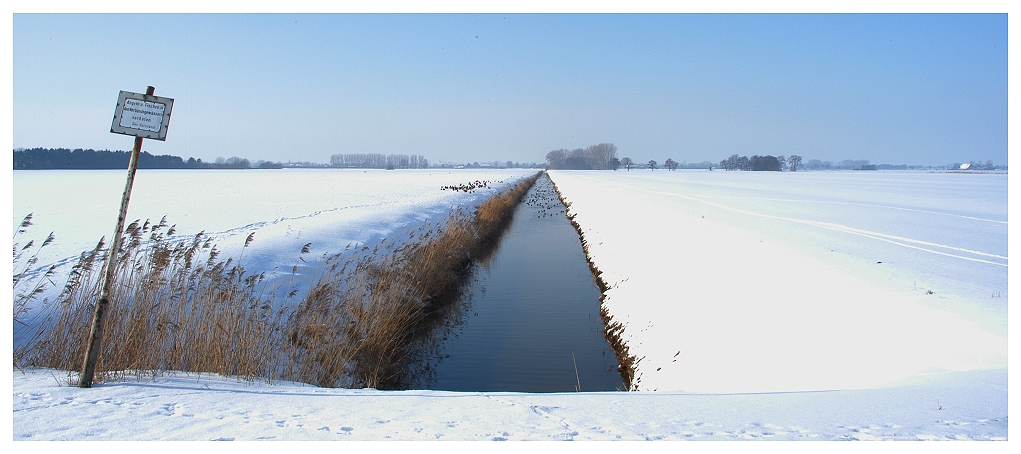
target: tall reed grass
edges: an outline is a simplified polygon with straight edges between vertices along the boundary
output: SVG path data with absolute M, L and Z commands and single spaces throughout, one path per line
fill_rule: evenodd
M 327 387 L 397 388 L 405 381 L 407 364 L 415 357 L 417 342 L 429 328 L 429 319 L 458 294 L 474 262 L 491 253 L 520 200 L 535 181 L 538 174 L 486 200 L 474 211 L 456 210 L 440 224 L 427 224 L 401 242 L 391 240 L 372 249 L 364 248 L 354 254 L 339 253 L 323 257 L 305 290 L 289 290 L 281 300 L 263 274 L 248 273 L 242 264 L 245 251 L 254 238 L 250 234 L 238 259 L 221 260 L 210 239 L 201 232 L 188 241 L 170 241 L 175 232 L 164 219 L 155 224 L 134 222 L 126 228 L 124 244 L 118 254 L 116 276 L 95 380 L 100 381 L 127 374 L 142 376 L 162 374 L 167 371 L 213 372 L 249 380 L 294 380 Z M 14 352 L 15 366 L 36 366 L 75 371 L 81 366 L 93 309 L 99 298 L 105 243 L 101 240 L 92 250 L 83 252 L 71 271 L 48 321 Z M 26 304 L 39 292 L 27 291 Z M 15 274 L 15 294 L 22 284 Z M 308 253 L 310 244 L 305 245 L 298 258 Z
M 42 273 L 34 272 L 33 268 L 38 262 L 39 253 L 56 239 L 52 231 L 36 249 L 34 239 L 22 246 L 18 241 L 19 236 L 25 234 L 32 223 L 32 212 L 24 218 L 15 231 L 13 239 L 13 297 L 12 301 L 14 330 L 14 345 L 36 342 L 38 338 L 38 331 L 30 328 L 42 322 L 30 310 L 30 303 L 35 300 L 46 291 L 48 286 L 54 285 L 52 279 L 56 268 L 53 264 Z M 15 367 L 24 359 L 15 352 L 13 359 Z

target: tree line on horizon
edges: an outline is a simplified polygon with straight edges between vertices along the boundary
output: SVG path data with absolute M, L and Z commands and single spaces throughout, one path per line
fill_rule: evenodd
M 550 169 L 574 170 L 616 170 L 621 165 L 621 161 L 616 157 L 617 147 L 611 143 L 602 143 L 597 145 L 591 145 L 583 149 L 579 148 L 571 150 L 563 149 L 553 150 L 547 153 L 545 158 Z
M 429 162 L 424 156 L 420 155 L 392 154 L 370 153 L 352 153 L 348 154 L 331 154 L 330 167 L 359 168 L 390 169 L 408 169 L 429 168 Z
M 786 158 L 782 155 L 778 156 L 767 155 L 763 156 L 755 155 L 751 157 L 734 154 L 729 157 L 720 161 L 719 166 L 727 170 L 773 171 L 781 171 L 786 167 L 795 172 L 802 164 L 803 158 L 798 155 L 792 155 Z
M 913 170 L 939 169 L 946 170 L 997 171 L 1007 170 L 1007 165 L 996 165 L 990 159 L 984 162 L 978 161 L 972 161 L 968 163 L 953 163 L 941 166 L 899 164 L 901 165 L 883 164 L 872 164 L 868 159 L 848 159 L 836 162 L 824 161 L 817 159 L 810 159 L 806 161 L 799 155 L 792 155 L 786 158 L 782 155 L 777 157 L 754 155 L 750 157 L 734 154 L 720 162 L 719 166 L 727 170 L 757 170 L 776 171 L 785 170 L 796 171 L 800 169 L 811 170 Z
M 205 162 L 201 159 L 189 158 L 185 160 L 180 157 L 168 155 L 155 155 L 143 150 L 139 156 L 138 168 L 145 169 L 255 169 L 350 167 L 363 168 L 482 168 L 486 167 L 527 168 L 540 168 L 542 164 L 495 161 L 481 164 L 477 162 L 460 165 L 452 163 L 432 164 L 421 155 L 386 154 L 334 154 L 329 164 L 309 162 L 289 162 L 251 161 L 242 157 L 218 158 L 212 162 Z M 695 163 L 679 163 L 670 159 L 664 161 L 662 167 L 669 170 L 684 169 L 710 169 L 715 166 L 730 170 L 889 170 L 936 169 L 978 171 L 1007 171 L 1007 165 L 994 164 L 991 160 L 948 164 L 944 166 L 872 164 L 867 160 L 846 160 L 835 162 L 812 159 L 805 161 L 799 155 L 783 156 L 740 156 L 735 154 L 717 163 L 706 161 Z M 13 149 L 13 170 L 114 170 L 127 168 L 130 155 L 129 151 L 32 147 Z M 583 148 L 554 150 L 546 154 L 546 167 L 550 169 L 607 170 L 642 168 L 655 170 L 660 164 L 653 160 L 640 164 L 627 157 L 617 159 L 617 147 L 610 142 Z
M 653 160 L 641 164 L 637 163 L 629 157 L 617 158 L 617 147 L 611 143 L 601 143 L 597 145 L 591 145 L 585 148 L 567 149 L 559 149 L 548 152 L 545 157 L 548 169 L 561 170 L 617 170 L 622 167 L 629 171 L 633 168 L 641 167 L 654 170 L 660 165 L 657 161 Z M 668 157 L 662 164 L 663 168 L 673 171 L 679 168 L 694 169 L 710 169 L 714 164 L 708 161 L 697 163 L 680 163 Z
M 290 162 L 252 161 L 237 156 L 228 158 L 218 157 L 214 162 L 205 162 L 201 159 L 190 158 L 186 160 L 176 156 L 168 155 L 155 156 L 146 151 L 141 151 L 138 166 L 142 169 L 265 169 L 296 168 L 369 168 L 377 169 L 472 168 L 541 168 L 542 165 L 532 162 L 496 161 L 481 163 L 477 162 L 461 164 L 451 163 L 432 163 L 422 155 L 392 154 L 333 154 L 329 163 L 305 162 Z M 106 170 L 127 169 L 131 152 L 119 150 L 107 150 L 52 148 L 17 148 L 13 150 L 13 170 Z
M 127 169 L 131 152 L 118 150 L 108 150 L 49 148 L 34 148 L 30 149 L 14 149 L 13 154 L 13 170 L 106 170 Z M 237 169 L 260 168 L 280 168 L 282 164 L 263 161 L 253 164 L 247 159 L 238 157 L 218 158 L 213 162 L 204 162 L 200 159 L 191 158 L 185 160 L 178 156 L 166 155 L 155 155 L 143 150 L 138 157 L 138 169 Z

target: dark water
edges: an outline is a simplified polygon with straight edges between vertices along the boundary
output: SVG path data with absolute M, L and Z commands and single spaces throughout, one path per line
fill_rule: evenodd
M 474 280 L 449 323 L 438 331 L 426 369 L 416 388 L 462 391 L 573 392 L 580 386 L 580 391 L 612 391 L 623 387 L 613 352 L 603 336 L 603 324 L 599 314 L 599 291 L 588 268 L 577 233 L 570 223 L 548 177 L 544 173 L 515 212 L 512 223 L 492 257 L 476 271 Z

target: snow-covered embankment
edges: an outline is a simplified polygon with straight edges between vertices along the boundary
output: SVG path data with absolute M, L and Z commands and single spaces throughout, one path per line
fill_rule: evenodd
M 795 240 L 804 229 L 815 229 L 839 243 L 848 233 L 798 222 L 814 220 L 813 205 L 807 203 L 798 219 L 771 214 L 770 199 L 782 184 L 826 185 L 826 180 L 796 183 L 775 179 L 797 175 L 777 174 L 768 177 L 734 172 L 581 172 L 551 171 L 551 175 L 587 241 L 589 255 L 608 287 L 603 302 L 614 320 L 625 324 L 624 341 L 639 360 L 635 373 L 638 390 L 726 393 L 861 389 L 892 383 L 928 373 L 1007 368 L 1007 336 L 941 305 L 925 289 L 902 289 L 894 283 L 876 282 L 876 275 L 849 266 L 846 258 L 830 259 L 818 253 L 829 244 L 803 244 Z M 737 183 L 753 186 L 759 209 L 740 207 L 738 197 L 726 197 L 712 185 L 733 185 L 736 177 L 746 179 Z M 874 239 L 854 237 L 863 248 L 899 248 Z M 895 274 L 902 276 L 921 268 L 910 263 L 900 263 Z M 987 263 L 991 273 L 1006 273 L 1006 267 Z M 791 233 L 777 238 L 775 231 Z

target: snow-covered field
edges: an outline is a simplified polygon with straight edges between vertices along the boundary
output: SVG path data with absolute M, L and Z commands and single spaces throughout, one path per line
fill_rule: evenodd
M 626 325 L 625 336 L 633 354 L 642 359 L 636 373 L 642 390 L 727 393 L 858 389 L 887 384 L 925 373 L 1007 368 L 1007 176 L 892 172 L 550 172 L 582 228 L 591 258 L 609 287 L 604 301 L 613 318 Z
M 124 380 L 85 390 L 69 387 L 61 371 L 13 371 L 13 439 L 311 439 L 598 440 L 635 439 L 1007 439 L 1007 176 L 877 172 L 551 172 L 551 177 L 572 205 L 594 261 L 611 287 L 605 300 L 615 320 L 624 322 L 631 352 L 643 358 L 638 367 L 642 392 L 558 394 L 464 393 L 420 391 L 326 390 L 295 384 L 241 384 L 229 379 L 178 374 L 149 381 Z M 307 241 L 324 250 L 353 241 L 371 243 L 393 232 L 484 196 L 437 190 L 439 186 L 481 179 L 508 180 L 531 171 L 405 172 L 268 171 L 255 188 L 238 181 L 246 172 L 196 173 L 191 181 L 160 181 L 140 171 L 129 219 L 167 215 L 183 235 L 212 231 L 227 251 L 253 231 L 265 248 L 256 262 L 269 264 L 268 256 L 291 260 Z M 41 237 L 53 229 L 66 252 L 53 254 L 58 261 L 89 247 L 111 228 L 124 173 L 91 176 L 105 192 L 91 196 L 59 190 L 61 172 L 14 173 L 14 222 L 34 210 Z M 981 449 L 1005 450 L 1008 443 L 991 443 Z M 89 226 L 89 233 L 67 232 L 79 226 Z
M 236 254 L 249 234 L 254 233 L 254 241 L 246 253 L 245 267 L 271 269 L 281 264 L 292 265 L 303 245 L 311 241 L 313 255 L 343 250 L 349 243 L 372 244 L 402 228 L 447 215 L 451 207 L 468 206 L 516 180 L 537 172 L 529 169 L 444 169 L 391 171 L 352 169 L 284 169 L 276 170 L 138 170 L 128 209 L 127 223 L 137 219 L 158 222 L 164 215 L 182 239 L 204 231 L 227 256 Z M 39 266 L 76 260 L 80 252 L 94 247 L 100 238 L 112 235 L 125 182 L 126 171 L 13 171 L 13 226 L 18 224 L 26 214 L 34 213 L 30 234 L 18 240 L 23 244 L 34 237 L 38 245 L 52 230 L 57 240 L 41 252 Z M 478 180 L 491 182 L 491 188 L 468 193 L 439 189 L 444 186 L 462 184 Z

